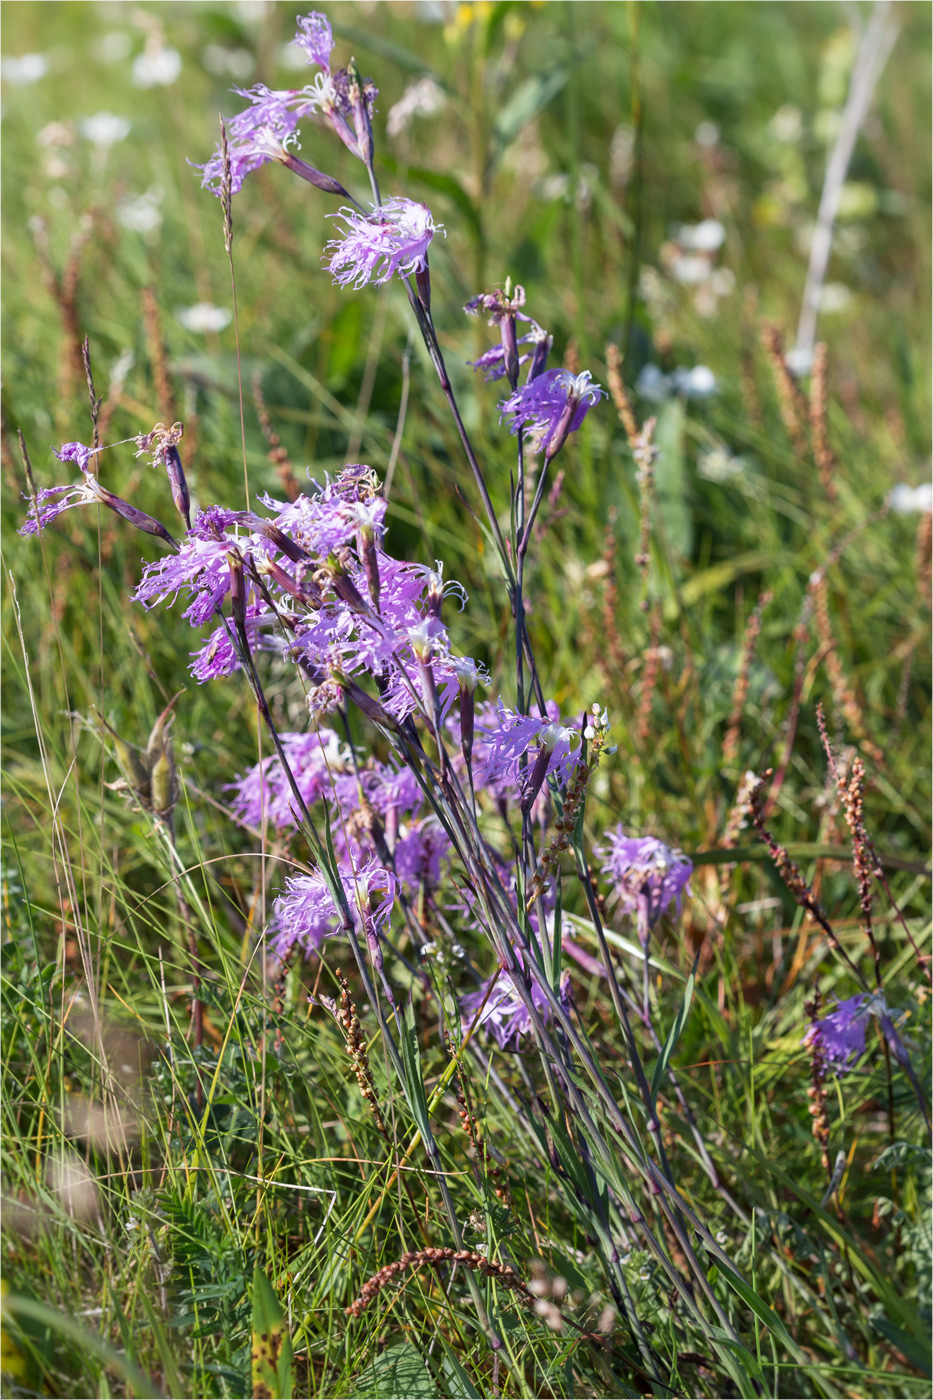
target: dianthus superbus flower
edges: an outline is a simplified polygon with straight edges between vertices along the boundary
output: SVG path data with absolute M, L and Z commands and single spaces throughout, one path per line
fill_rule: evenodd
M 591 380 L 591 375 L 586 371 L 576 376 L 565 370 L 554 369 L 543 373 L 514 392 L 500 407 L 500 418 L 512 417 L 511 431 L 514 436 L 521 428 L 529 432 L 529 450 L 536 453 L 544 450 L 547 461 L 553 458 L 563 445 L 569 433 L 579 429 L 589 409 L 605 396 L 605 391 Z
M 608 843 L 597 852 L 604 857 L 603 873 L 613 886 L 616 899 L 629 911 L 643 916 L 648 928 L 652 927 L 673 903 L 680 911 L 683 894 L 693 870 L 693 864 L 686 856 L 653 837 L 636 838 L 626 837 L 620 823 L 614 832 L 607 833 Z
M 387 200 L 369 216 L 364 216 L 349 208 L 342 208 L 337 216 L 345 221 L 347 230 L 343 238 L 329 242 L 326 249 L 330 251 L 329 269 L 338 285 L 360 288 L 369 283 L 380 285 L 397 273 L 403 277 L 426 270 L 428 248 L 436 232 L 444 232 L 442 226 L 435 226 L 431 212 L 425 205 L 403 198 Z
M 340 932 L 341 919 L 333 897 L 321 873 L 317 871 L 287 879 L 285 893 L 276 898 L 270 932 L 275 950 L 284 958 L 297 945 L 307 953 L 316 952 L 325 939 Z M 372 950 L 388 918 L 399 889 L 398 877 L 371 859 L 364 862 L 352 860 L 340 868 L 340 878 L 354 922 L 361 927 Z
M 560 724 L 559 710 L 549 701 L 547 718 L 524 716 L 503 706 L 500 701 L 495 711 L 478 716 L 475 729 L 476 754 L 474 759 L 477 786 L 490 786 L 497 796 L 520 790 L 523 804 L 530 805 L 548 775 L 554 775 L 561 784 L 566 781 L 575 765 L 580 739 L 578 732 Z M 531 761 L 523 772 L 521 759 L 526 753 Z
M 813 1020 L 804 1038 L 804 1044 L 819 1046 L 825 1062 L 838 1075 L 845 1073 L 866 1050 L 866 1029 L 870 1017 L 869 998 L 864 994 L 858 994 L 840 1003 L 822 1018 Z
M 80 505 L 89 504 L 104 505 L 143 532 L 160 538 L 174 546 L 175 540 L 161 522 L 124 501 L 102 486 L 88 467 L 89 458 L 101 449 L 91 449 L 78 442 L 64 444 L 55 454 L 62 462 L 75 462 L 83 474 L 84 480 L 69 486 L 41 488 L 30 503 L 27 519 L 18 532 L 25 537 L 41 532 L 63 512 Z
M 511 1045 L 516 1047 L 521 1037 L 529 1033 L 532 1024 L 530 1012 L 516 987 L 512 974 L 501 969 L 497 976 L 486 980 L 478 991 L 462 997 L 459 1002 L 462 1021 L 466 1029 L 471 1026 L 484 1002 L 485 1006 L 479 1020 L 479 1027 L 492 1036 L 503 1049 Z M 523 979 L 539 1017 L 546 1024 L 552 1019 L 553 1013 L 545 993 L 532 973 Z M 564 1011 L 569 1010 L 571 1003 L 571 991 L 569 974 L 565 973 L 561 980 L 559 998 Z

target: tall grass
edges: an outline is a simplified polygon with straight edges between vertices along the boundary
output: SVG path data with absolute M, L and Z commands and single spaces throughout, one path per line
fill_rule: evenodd
M 4 531 L 4 1393 L 20 1395 L 928 1395 L 929 1383 L 929 757 L 929 513 L 889 509 L 891 487 L 929 476 L 928 194 L 914 173 L 930 165 L 913 117 L 929 86 L 928 35 L 910 6 L 851 166 L 830 274 L 841 311 L 822 317 L 827 382 L 788 377 L 779 345 L 798 313 L 808 235 L 855 45 L 826 6 L 460 6 L 435 25 L 407 6 L 331 6 L 338 48 L 380 86 L 376 166 L 384 190 L 428 201 L 448 236 L 431 244 L 432 312 L 439 343 L 503 533 L 515 530 L 515 444 L 498 419 L 503 390 L 466 368 L 495 334 L 461 314 L 466 298 L 511 276 L 556 340 L 552 360 L 614 389 L 556 458 L 527 560 L 525 623 L 545 695 L 568 717 L 605 705 L 619 752 L 599 764 L 561 864 L 559 923 L 576 1006 L 563 1029 L 542 1027 L 504 1050 L 456 1006 L 506 955 L 462 909 L 464 884 L 394 911 L 383 959 L 396 1011 L 340 938 L 284 968 L 263 935 L 284 877 L 328 857 L 302 836 L 236 823 L 230 784 L 271 747 L 244 676 L 193 684 L 181 608 L 144 611 L 127 596 L 158 548 L 107 512 L 72 511 L 33 541 L 16 538 L 30 491 L 19 429 L 39 487 L 68 479 L 45 447 L 91 436 L 80 342 L 86 333 L 108 442 L 183 419 L 181 451 L 196 499 L 242 509 L 360 460 L 388 475 L 387 549 L 464 582 L 470 603 L 443 611 L 457 650 L 489 666 L 491 697 L 516 705 L 514 617 L 497 555 L 460 440 L 398 281 L 358 292 L 333 288 L 319 261 L 335 205 L 276 165 L 251 174 L 233 205 L 238 332 L 187 330 L 178 307 L 232 304 L 220 207 L 184 163 L 208 158 L 238 52 L 255 58 L 248 82 L 301 83 L 279 65 L 295 19 L 288 7 L 164 5 L 135 10 L 6 6 L 4 52 L 47 54 L 49 75 L 8 91 L 5 125 Z M 681 849 L 695 862 L 690 897 L 651 933 L 615 903 L 598 854 L 618 823 Z M 865 1052 L 838 1076 L 803 1039 L 812 1020 L 875 985 Z M 142 750 L 173 696 L 176 802 L 135 794 L 115 737 Z M 102 457 L 101 478 L 132 505 L 168 520 L 166 483 L 123 447 Z M 701 281 L 677 281 L 678 226 L 708 216 L 726 232 Z M 258 661 L 274 727 L 285 732 L 307 724 L 301 685 L 281 662 Z M 447 104 L 388 138 L 385 118 L 414 75 L 433 73 Z M 323 127 L 308 125 L 303 152 L 362 198 L 364 172 Z M 129 64 L 147 39 L 180 51 L 184 75 L 170 86 L 134 88 Z M 481 795 L 484 838 L 540 856 L 556 830 L 509 826 Z M 715 373 L 716 394 L 700 398 L 682 378 L 653 399 L 643 365 Z M 104 107 L 132 119 L 125 141 L 94 147 L 77 122 Z M 356 752 L 388 760 L 392 737 L 353 715 Z M 448 800 L 427 723 L 434 800 Z M 503 914 L 493 936 L 529 937 Z

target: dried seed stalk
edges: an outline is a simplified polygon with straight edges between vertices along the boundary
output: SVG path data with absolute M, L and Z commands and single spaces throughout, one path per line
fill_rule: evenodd
M 349 1316 L 359 1317 L 381 1290 L 396 1277 L 408 1269 L 428 1265 L 436 1268 L 448 1263 L 462 1264 L 467 1269 L 480 1272 L 482 1276 L 495 1278 L 502 1286 L 515 1292 L 519 1298 L 530 1304 L 534 1303 L 533 1297 L 510 1265 L 501 1265 L 474 1251 L 464 1249 L 458 1250 L 448 1247 L 430 1247 L 423 1250 L 405 1253 L 401 1258 L 382 1268 L 364 1284 L 359 1296 L 346 1310 Z
M 815 346 L 811 377 L 809 405 L 809 418 L 811 447 L 824 492 L 829 502 L 835 502 L 837 495 L 834 476 L 837 464 L 828 443 L 827 420 L 827 375 L 828 357 L 826 343 L 820 342 Z
M 806 446 L 802 423 L 806 410 L 806 402 L 787 366 L 784 354 L 782 335 L 779 327 L 774 321 L 764 321 L 761 328 L 762 343 L 773 370 L 782 419 L 796 454 L 802 458 L 805 454 Z

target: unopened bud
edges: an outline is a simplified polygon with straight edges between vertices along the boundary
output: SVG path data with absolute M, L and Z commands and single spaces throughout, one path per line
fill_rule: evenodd
M 516 324 L 514 314 L 507 314 L 502 316 L 499 325 L 501 341 L 503 347 L 505 372 L 509 383 L 514 392 L 518 382 L 519 360 L 516 330 Z
M 330 176 L 317 170 L 303 161 L 286 151 L 280 162 L 301 178 L 326 193 L 333 194 L 352 201 L 352 197 L 338 181 Z
M 176 446 L 169 443 L 164 449 L 163 456 L 171 488 L 173 500 L 178 511 L 185 523 L 187 529 L 191 530 L 190 509 L 190 497 L 182 462 Z
M 102 503 L 143 532 L 161 538 L 174 547 L 177 547 L 177 542 L 161 522 L 130 505 L 105 488 L 93 477 L 89 475 L 87 480 L 91 483 L 95 494 Z

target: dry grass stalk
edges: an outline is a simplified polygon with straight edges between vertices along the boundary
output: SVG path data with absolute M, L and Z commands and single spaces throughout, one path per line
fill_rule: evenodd
M 781 331 L 776 322 L 764 321 L 761 328 L 762 343 L 773 370 L 782 419 L 796 454 L 800 457 L 805 456 L 806 444 L 802 423 L 807 411 L 806 401 L 789 370 L 785 359 Z
M 563 358 L 563 368 L 575 376 L 579 375 L 581 371 L 581 365 L 578 341 L 572 337 L 568 342 L 566 346 Z
M 358 1297 L 346 1310 L 349 1316 L 359 1317 L 383 1288 L 395 1278 L 410 1268 L 417 1268 L 427 1265 L 437 1268 L 447 1264 L 460 1264 L 472 1271 L 477 1271 L 484 1277 L 495 1278 L 500 1285 L 515 1292 L 524 1301 L 532 1305 L 535 1299 L 510 1265 L 502 1265 L 474 1251 L 447 1247 L 430 1247 L 422 1250 L 406 1252 L 401 1258 L 382 1268 L 365 1283 Z
M 71 237 L 68 260 L 60 277 L 51 261 L 47 227 L 41 216 L 29 222 L 38 259 L 49 293 L 58 306 L 64 337 L 64 351 L 60 372 L 60 398 L 68 398 L 74 380 L 83 377 L 82 342 L 77 302 L 82 253 L 94 229 L 93 214 L 87 213 L 81 219 Z
M 809 585 L 809 592 L 813 600 L 813 618 L 835 705 L 869 757 L 877 764 L 882 764 L 884 756 L 880 749 L 868 735 L 859 701 L 846 675 L 840 660 L 829 614 L 828 597 L 828 581 L 825 568 L 813 576 Z
M 828 1094 L 825 1086 L 826 1076 L 826 1061 L 822 1041 L 818 1035 L 813 1035 L 807 1041 L 811 1059 L 811 1083 L 807 1091 L 813 1136 L 819 1148 L 821 1161 L 825 1171 L 830 1175 L 829 1143 L 830 1127 L 828 1108 Z M 819 988 L 815 987 L 813 999 L 805 1004 L 805 1010 L 811 1023 L 815 1022 L 819 1015 L 821 998 Z
M 172 423 L 176 417 L 175 399 L 167 367 L 167 358 L 161 330 L 160 314 L 155 290 L 151 285 L 142 288 L 142 302 L 144 326 L 148 353 L 152 369 L 153 383 L 160 417 L 163 422 Z
M 653 701 L 661 664 L 661 651 L 658 644 L 660 635 L 660 610 L 655 608 L 652 618 L 650 643 L 644 654 L 644 669 L 635 726 L 636 739 L 641 746 L 647 744 L 651 730 L 651 716 Z
M 874 847 L 865 824 L 864 803 L 865 765 L 860 756 L 855 756 L 847 772 L 837 764 L 829 738 L 822 706 L 817 706 L 818 726 L 831 773 L 840 797 L 845 818 L 853 842 L 853 867 L 858 888 L 865 935 L 872 950 L 877 987 L 882 985 L 880 951 L 875 937 L 872 915 L 872 883 L 876 874 L 882 873 Z
M 811 377 L 809 404 L 809 418 L 811 445 L 822 487 L 828 501 L 835 502 L 837 495 L 834 477 L 837 464 L 828 443 L 827 420 L 827 383 L 828 355 L 826 343 L 820 342 L 815 346 Z
M 388 1132 L 382 1116 L 378 1096 L 369 1062 L 368 1052 L 355 1006 L 351 996 L 349 982 L 342 973 L 338 973 L 338 982 L 342 991 L 334 1013 L 345 1039 L 347 1052 L 363 1097 L 381 1134 L 388 1139 Z
M 486 1144 L 479 1130 L 478 1123 L 468 1104 L 463 1080 L 458 1078 L 456 1093 L 460 1123 L 476 1152 L 477 1158 L 482 1164 L 483 1170 L 490 1180 L 494 1193 L 507 1209 L 513 1205 L 510 1189 L 497 1162 L 491 1160 Z
M 788 852 L 775 838 L 766 824 L 764 814 L 767 789 L 773 775 L 773 770 L 769 769 L 756 780 L 750 795 L 750 813 L 754 826 L 767 846 L 772 860 L 783 882 L 799 906 L 803 908 L 823 931 L 834 951 L 841 957 L 863 985 L 861 974 L 839 941 L 822 906 L 797 865 Z
M 607 380 L 609 391 L 630 446 L 634 452 L 639 430 L 633 407 L 621 373 L 622 353 L 618 346 L 610 343 L 606 347 L 606 358 L 608 369 Z

